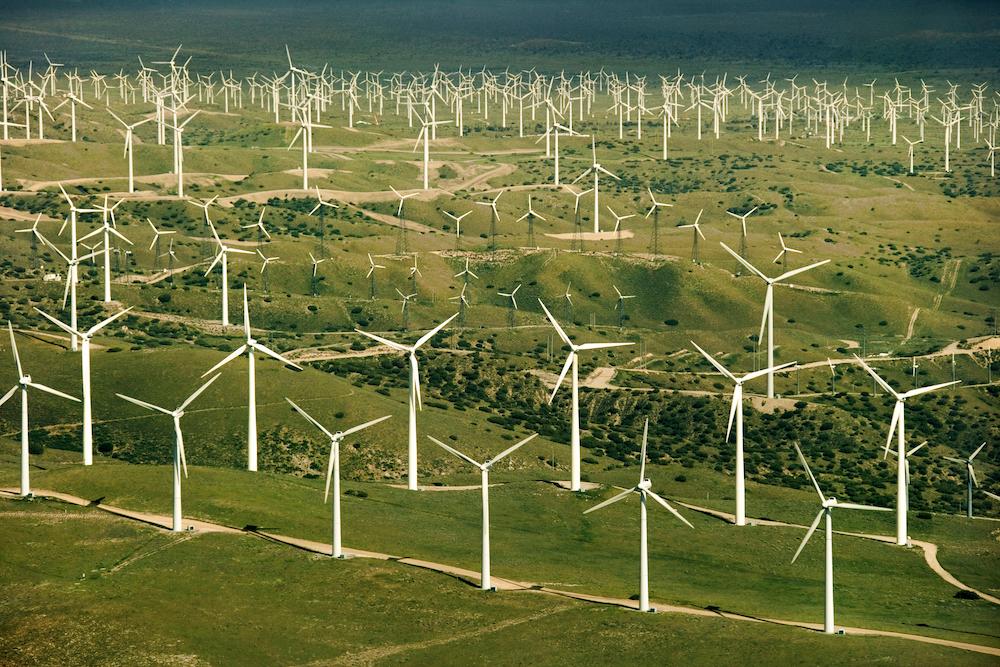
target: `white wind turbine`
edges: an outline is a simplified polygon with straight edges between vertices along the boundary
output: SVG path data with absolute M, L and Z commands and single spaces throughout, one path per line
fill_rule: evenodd
M 741 221 L 741 237 L 740 256 L 745 257 L 747 253 L 747 218 L 754 213 L 759 208 L 755 206 L 751 210 L 744 214 L 740 215 L 726 209 L 727 214 Z
M 100 209 L 103 215 L 102 226 L 79 239 L 82 242 L 96 236 L 102 236 L 104 260 L 103 266 L 104 288 L 104 302 L 109 304 L 112 300 L 111 289 L 111 236 L 114 236 L 130 245 L 134 244 L 116 229 L 114 210 L 125 200 L 120 200 L 110 207 L 108 207 L 107 197 L 105 195 L 104 204 Z
M 639 610 L 643 612 L 653 611 L 649 604 L 648 579 L 647 499 L 651 498 L 661 505 L 689 527 L 694 528 L 679 512 L 664 499 L 651 490 L 651 481 L 645 477 L 645 472 L 648 426 L 648 417 L 645 423 L 640 458 L 640 469 L 639 482 L 636 486 L 626 490 L 595 506 L 584 511 L 584 515 L 625 499 L 635 492 L 640 498 L 640 577 Z
M 597 160 L 596 153 L 596 145 L 594 137 L 592 137 L 592 151 L 593 161 L 592 165 L 573 181 L 574 184 L 593 172 L 594 184 L 592 189 L 594 193 L 594 218 L 593 222 L 594 226 L 594 233 L 600 232 L 599 219 L 599 184 L 600 174 L 602 173 L 617 180 L 621 180 L 618 176 L 604 168 Z
M 456 240 L 460 238 L 461 230 L 461 223 L 463 219 L 473 212 L 470 210 L 458 216 L 453 214 L 448 211 L 443 211 L 443 213 L 454 221 L 456 226 L 455 228 L 456 232 Z
M 534 236 L 533 223 L 536 218 L 546 222 L 546 218 L 539 214 L 533 210 L 531 194 L 528 194 L 528 207 L 525 213 L 514 222 L 518 223 L 526 219 L 528 220 L 528 240 L 529 246 L 534 240 Z
M 132 124 L 128 124 L 108 108 L 108 112 L 125 128 L 125 134 L 124 157 L 127 157 L 128 163 L 128 193 L 135 193 L 134 182 L 134 168 L 133 164 L 134 148 L 134 130 L 139 126 L 155 119 L 155 117 L 150 117 Z
M 465 268 L 458 273 L 454 274 L 455 278 L 465 276 L 464 284 L 468 284 L 470 276 L 475 279 L 479 280 L 479 276 L 472 271 L 469 266 L 469 259 L 467 256 L 465 259 Z
M 784 269 L 787 258 L 787 253 L 793 253 L 802 254 L 802 251 L 791 248 L 786 245 L 780 232 L 778 234 L 779 238 L 779 242 L 781 246 L 781 250 L 772 261 L 772 263 L 778 263 L 780 259 L 782 268 Z
M 72 336 L 78 337 L 81 342 L 81 356 L 83 419 L 83 459 L 84 465 L 92 465 L 93 457 L 92 401 L 90 343 L 93 336 L 102 329 L 130 311 L 131 306 L 83 331 L 75 329 L 37 308 L 34 309 L 52 323 Z
M 499 223 L 500 219 L 499 213 L 497 207 L 497 203 L 500 197 L 504 194 L 505 190 L 501 189 L 492 200 L 485 202 L 476 201 L 474 204 L 489 207 L 491 211 L 490 235 L 490 249 L 491 251 L 496 249 L 495 241 L 496 233 L 496 225 Z
M 333 209 L 339 208 L 339 206 L 331 202 L 324 200 L 318 187 L 319 186 L 315 186 L 317 201 L 317 205 L 310 210 L 310 215 L 314 215 L 324 207 L 335 208 Z
M 660 208 L 673 207 L 673 204 L 664 202 L 657 201 L 649 186 L 647 190 L 651 201 L 651 205 L 644 217 L 646 219 L 653 215 L 653 227 L 652 234 L 651 251 L 654 256 L 659 254 L 659 214 Z
M 22 367 L 17 348 L 11 323 L 8 320 L 8 328 L 12 351 L 18 376 L 18 381 L 9 391 L 0 398 L 0 406 L 4 405 L 20 388 L 21 396 L 21 476 L 20 491 L 22 498 L 31 495 L 30 481 L 29 450 L 28 390 L 28 388 L 34 389 L 73 401 L 80 402 L 77 398 L 68 395 L 42 384 L 34 382 L 30 376 L 25 373 Z
M 418 409 L 422 410 L 418 361 L 416 351 L 459 315 L 456 313 L 419 338 L 413 345 L 404 345 L 356 328 L 356 332 L 400 352 L 408 353 L 410 364 L 408 438 L 408 490 L 418 490 L 416 413 Z
M 494 590 L 491 580 L 490 564 L 490 532 L 489 509 L 489 473 L 494 465 L 536 437 L 537 432 L 524 439 L 492 458 L 480 463 L 437 439 L 429 435 L 428 438 L 453 455 L 467 462 L 481 471 L 482 506 L 482 533 L 481 574 L 481 590 L 487 591 Z
M 286 401 L 292 406 L 293 410 L 300 414 L 329 438 L 331 447 L 325 486 L 324 503 L 328 500 L 330 493 L 331 479 L 333 484 L 332 538 L 331 545 L 331 557 L 339 559 L 345 558 L 342 548 L 341 534 L 342 528 L 340 504 L 341 500 L 340 485 L 340 445 L 344 438 L 388 419 L 391 415 L 378 418 L 343 431 L 332 433 L 323 426 L 290 399 L 286 397 Z
M 905 403 L 907 399 L 939 389 L 957 384 L 961 381 L 954 381 L 918 388 L 899 394 L 862 359 L 855 354 L 855 359 L 895 400 L 889 432 L 884 450 L 884 459 L 888 457 L 889 446 L 895 433 L 897 437 L 897 501 L 896 505 L 897 521 L 897 532 L 896 541 L 897 545 L 906 545 L 908 540 L 907 527 L 908 499 L 906 477 L 906 461 L 907 455 L 905 439 Z
M 271 240 L 271 236 L 263 224 L 263 218 L 266 210 L 266 206 L 261 208 L 261 209 L 258 221 L 249 225 L 241 225 L 241 229 L 252 229 L 256 228 L 258 231 L 258 243 L 259 245 L 263 237 L 269 241 Z
M 744 433 L 743 420 L 743 387 L 744 383 L 769 373 L 792 366 L 796 362 L 789 362 L 774 368 L 766 368 L 739 376 L 733 374 L 698 345 L 691 341 L 694 346 L 716 369 L 731 381 L 734 385 L 725 441 L 728 442 L 735 422 L 736 467 L 735 475 L 736 481 L 736 526 L 746 526 L 745 495 Z
M 719 242 L 721 246 L 744 266 L 760 278 L 766 283 L 766 292 L 762 320 L 758 340 L 762 340 L 765 327 L 767 327 L 768 342 L 767 355 L 767 366 L 769 370 L 767 377 L 767 398 L 774 398 L 774 384 L 773 373 L 774 359 L 774 335 L 773 326 L 774 322 L 773 291 L 774 286 L 784 283 L 788 278 L 829 263 L 830 260 L 825 260 L 785 272 L 774 278 L 769 278 L 722 242 Z
M 53 110 L 57 110 L 65 104 L 70 104 L 71 126 L 71 140 L 74 144 L 77 140 L 76 105 L 80 104 L 89 109 L 94 109 L 91 105 L 87 104 L 84 100 L 73 93 L 65 93 L 66 97 L 63 102 L 57 105 Z
M 414 112 L 414 114 L 421 123 L 421 128 L 415 143 L 413 150 L 415 152 L 423 139 L 423 179 L 422 186 L 425 191 L 429 189 L 429 144 L 431 139 L 436 139 L 436 126 L 448 124 L 451 121 L 443 120 L 437 121 L 433 120 L 433 115 L 428 111 L 428 118 L 424 119 L 418 113 Z
M 705 237 L 700 228 L 700 219 L 703 213 L 703 209 L 701 209 L 698 214 L 693 224 L 679 225 L 677 229 L 693 228 L 692 261 L 698 264 L 700 257 L 698 250 L 699 246 L 699 235 L 703 241 Z
M 62 309 L 66 309 L 68 300 L 70 311 L 70 323 L 72 328 L 76 329 L 78 313 L 77 304 L 77 287 L 79 280 L 79 266 L 82 262 L 92 259 L 102 252 L 98 249 L 94 250 L 83 256 L 68 256 L 44 236 L 36 232 L 42 242 L 61 257 L 67 264 L 67 274 L 62 305 Z M 77 337 L 71 336 L 71 349 L 76 352 L 80 343 Z M 71 249 L 72 255 L 76 255 L 75 249 Z
M 983 442 L 968 458 L 962 459 L 951 457 L 944 457 L 946 460 L 966 466 L 967 480 L 967 518 L 973 518 L 973 485 L 977 488 L 980 486 L 975 474 L 973 466 L 973 461 L 975 458 L 985 446 L 987 442 Z
M 892 511 L 887 508 L 850 503 L 840 502 L 834 497 L 828 498 L 824 495 L 810 469 L 798 445 L 793 443 L 797 454 L 821 500 L 822 507 L 803 539 L 791 562 L 794 563 L 817 528 L 821 520 L 825 520 L 825 598 L 824 631 L 827 635 L 835 633 L 834 618 L 833 563 L 832 540 L 833 536 L 832 521 L 832 509 L 837 508 L 876 511 Z
M 245 254 L 254 255 L 252 252 L 224 245 L 217 233 L 213 224 L 209 220 L 209 225 L 213 236 L 219 248 L 218 252 L 209 267 L 205 273 L 206 277 L 210 274 L 217 264 L 221 264 L 222 310 L 222 326 L 229 326 L 228 273 L 228 256 L 231 254 Z
M 570 351 L 549 400 L 550 405 L 568 373 L 572 367 L 571 386 L 571 478 L 570 483 L 571 491 L 581 491 L 580 476 L 580 427 L 579 394 L 578 359 L 579 352 L 585 351 L 633 345 L 631 342 L 603 343 L 592 343 L 574 344 L 549 311 L 543 302 L 539 299 L 540 304 L 549 320 L 564 343 L 570 347 Z
M 176 230 L 159 230 L 151 221 L 147 216 L 147 221 L 152 229 L 154 236 L 150 243 L 148 250 L 154 250 L 155 245 L 154 257 L 158 259 L 161 255 L 160 250 L 160 240 L 161 236 L 169 235 L 177 233 Z
M 172 532 L 183 532 L 181 498 L 181 473 L 187 478 L 187 466 L 180 420 L 184 416 L 186 408 L 212 384 L 221 376 L 217 374 L 201 386 L 192 394 L 176 409 L 172 411 L 116 392 L 119 398 L 149 410 L 162 413 L 172 418 L 175 432 L 175 442 L 173 462 L 173 495 Z
M 228 355 L 200 376 L 203 378 L 213 373 L 246 352 L 248 364 L 248 434 L 247 438 L 248 456 L 248 470 L 254 472 L 258 470 L 257 409 L 256 394 L 256 363 L 255 352 L 276 359 L 284 365 L 298 371 L 303 370 L 300 366 L 264 345 L 253 338 L 250 323 L 246 285 L 243 286 L 243 322 L 245 341 L 242 345 Z
M 390 184 L 390 188 L 395 195 L 399 200 L 396 217 L 401 219 L 402 215 L 402 212 L 405 200 L 416 196 L 419 192 L 414 192 L 403 194 L 398 191 L 392 186 Z
M 174 159 L 176 168 L 177 184 L 177 196 L 184 199 L 183 178 L 183 133 L 188 123 L 196 117 L 200 110 L 194 112 L 182 122 L 176 125 L 166 124 L 174 130 Z
M 914 172 L 914 147 L 916 144 L 923 143 L 923 139 L 915 141 L 910 140 L 904 135 L 901 136 L 907 142 L 908 146 L 908 151 L 909 169 L 908 173 L 912 175 Z

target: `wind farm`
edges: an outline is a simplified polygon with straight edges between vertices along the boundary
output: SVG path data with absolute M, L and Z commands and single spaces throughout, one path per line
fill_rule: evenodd
M 13 664 L 820 664 L 995 664 L 1000 658 L 1000 296 L 1000 196 L 993 167 L 1000 108 L 994 9 L 891 2 L 846 13 L 810 0 L 793 14 L 780 4 L 723 2 L 708 12 L 678 2 L 570 3 L 393 3 L 122 3 L 49 1 L 4 9 L 0 29 L 0 340 L 0 655 Z

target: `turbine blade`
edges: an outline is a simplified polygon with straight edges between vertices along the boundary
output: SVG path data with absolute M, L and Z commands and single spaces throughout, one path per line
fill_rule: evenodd
M 637 491 L 637 487 L 634 487 L 621 492 L 611 498 L 600 503 L 599 504 L 584 511 L 583 514 L 587 514 L 591 512 L 596 511 L 621 500 L 633 493 Z
M 91 336 L 108 325 L 109 324 L 129 312 L 134 307 L 129 307 L 109 317 L 90 328 L 86 333 Z
M 568 372 L 572 363 L 576 353 L 571 350 L 567 358 L 563 368 L 558 378 L 548 403 L 551 404 L 553 400 Z
M 572 343 L 568 336 L 547 308 L 540 298 L 539 302 L 543 309 L 547 317 L 555 329 L 557 333 L 564 342 L 572 347 Z
M 884 511 L 888 512 L 895 511 L 889 508 L 852 503 L 838 502 L 835 507 L 859 510 L 876 511 Z
M 747 261 L 741 256 L 730 248 L 723 242 L 719 242 L 721 246 L 740 263 L 756 275 L 767 282 L 770 280 L 760 271 Z
M 398 343 L 396 343 L 387 339 L 371 333 L 363 331 L 359 329 L 355 329 L 356 332 L 361 334 L 376 341 L 393 349 L 398 351 L 409 352 L 410 348 Z
M 498 455 L 494 457 L 485 464 L 487 466 L 491 466 L 509 455 L 539 435 L 534 433 L 516 444 L 505 450 Z
M 236 349 L 200 376 L 203 378 L 211 374 L 243 354 L 247 349 L 247 345 L 244 344 Z
M 152 404 L 118 393 L 114 394 L 120 398 L 127 401 L 150 410 L 160 412 L 167 415 L 172 415 L 172 412 L 168 410 Z
M 798 456 L 799 460 L 804 467 L 811 481 L 821 500 L 821 501 L 825 502 L 826 498 L 822 492 L 815 477 L 811 471 L 803 454 L 797 443 L 792 443 Z
M 59 397 L 74 401 L 75 402 L 80 402 L 80 399 L 74 397 L 47 386 L 36 382 L 27 382 L 28 386 Z
M 631 342 L 613 342 L 609 343 L 586 343 L 575 346 L 576 350 L 580 351 L 587 350 L 593 350 L 628 346 L 635 345 Z
M 335 439 L 331 438 L 331 446 L 326 477 L 324 495 L 324 502 L 325 504 L 328 500 L 336 453 L 339 446 Z
M 286 401 L 292 406 L 293 410 L 301 415 L 328 437 L 331 441 L 334 439 L 334 435 L 316 420 L 290 399 L 286 397 Z
M 956 380 L 948 382 L 922 387 L 906 392 L 902 395 L 905 398 L 913 397 L 939 389 L 958 384 L 962 381 Z
M 341 433 L 341 438 L 342 438 L 370 427 L 388 419 L 391 418 L 391 415 L 387 415 L 369 421 L 346 430 Z
M 301 371 L 304 369 L 303 368 L 275 351 L 260 343 L 255 343 L 254 347 L 258 350 L 271 357 L 296 370 Z
M 644 421 L 644 426 L 640 457 L 640 475 L 639 479 L 640 483 L 645 479 L 645 472 L 646 458 L 648 434 L 648 417 Z
M 779 283 L 784 281 L 793 276 L 829 263 L 830 259 L 827 259 L 807 266 L 794 269 L 783 274 L 774 279 L 773 283 Z
M 692 341 L 690 341 L 699 352 L 721 373 L 736 383 L 737 378 L 722 365 L 717 361 L 702 348 Z
M 884 380 L 862 359 L 855 354 L 854 357 L 865 369 L 887 392 L 898 400 L 902 397 Z
M 794 563 L 797 559 L 808 541 L 816 530 L 826 510 L 825 508 L 820 510 L 803 539 L 791 562 Z
M 453 320 L 457 317 L 459 313 L 456 313 L 422 336 L 418 340 L 413 347 L 414 351 L 433 337 Z
M 0 397 L 0 406 L 4 405 L 16 392 L 19 388 L 19 386 L 15 385 L 2 397 Z
M 455 456 L 469 463 L 477 468 L 482 469 L 483 465 L 461 452 L 438 440 L 432 436 L 428 435 L 427 437 L 436 444 Z
M 693 529 L 693 525 L 685 518 L 671 505 L 664 499 L 650 490 L 646 490 L 647 494 L 669 511 L 677 518 L 689 527 Z
M 192 394 L 184 401 L 178 409 L 178 411 L 182 411 L 189 405 L 213 383 L 217 380 L 220 375 L 215 375 Z

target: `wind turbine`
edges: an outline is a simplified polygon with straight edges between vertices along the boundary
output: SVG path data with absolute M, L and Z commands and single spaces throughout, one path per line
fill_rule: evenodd
M 131 241 L 119 232 L 116 228 L 114 210 L 125 200 L 120 200 L 108 208 L 107 198 L 105 195 L 104 206 L 100 209 L 103 214 L 102 226 L 79 239 L 82 242 L 98 235 L 102 236 L 104 260 L 103 268 L 104 282 L 104 302 L 109 304 L 112 300 L 111 291 L 111 235 L 133 246 Z
M 300 414 L 329 438 L 331 447 L 325 486 L 324 503 L 329 499 L 331 479 L 333 483 L 332 539 L 331 546 L 331 557 L 339 559 L 345 558 L 342 550 L 341 535 L 342 526 L 340 502 L 341 498 L 340 487 L 340 445 L 344 438 L 355 433 L 389 419 L 391 415 L 384 416 L 353 427 L 344 431 L 339 431 L 332 433 L 286 396 L 286 401 L 292 406 L 293 410 Z
M 951 457 L 942 457 L 947 460 L 956 463 L 965 465 L 967 474 L 967 518 L 973 518 L 973 485 L 978 488 L 979 484 L 974 471 L 973 462 L 975 458 L 985 446 L 987 442 L 983 442 L 968 458 L 962 459 Z
M 161 255 L 160 250 L 160 237 L 163 236 L 177 233 L 176 230 L 158 230 L 147 216 L 147 221 L 151 228 L 154 234 L 154 237 L 151 241 L 148 250 L 154 250 L 155 245 L 154 258 L 154 263 L 157 267 L 159 263 L 158 260 Z
M 699 235 L 703 240 L 705 237 L 701 230 L 699 223 L 704 210 L 702 208 L 698 214 L 694 223 L 685 225 L 679 225 L 677 229 L 692 228 L 693 231 L 692 261 L 698 264 L 700 259 L 699 250 Z
M 496 226 L 500 219 L 497 207 L 497 203 L 500 197 L 504 194 L 505 190 L 500 190 L 494 199 L 486 202 L 473 202 L 477 205 L 486 206 L 490 207 L 491 211 L 490 236 L 490 251 L 495 251 L 496 247 L 496 243 L 495 239 L 496 235 Z
M 905 403 L 907 399 L 942 388 L 957 384 L 961 381 L 955 381 L 917 388 L 903 393 L 898 393 L 883 379 L 860 357 L 854 355 L 855 360 L 896 400 L 892 415 L 890 427 L 884 450 L 884 459 L 888 456 L 889 446 L 895 433 L 897 437 L 897 501 L 896 505 L 897 521 L 897 545 L 906 545 L 908 540 L 907 529 L 907 522 L 908 502 L 905 472 L 907 454 L 905 440 Z
M 429 190 L 429 143 L 432 138 L 436 140 L 436 126 L 447 124 L 451 121 L 444 120 L 438 121 L 433 120 L 433 116 L 428 108 L 428 119 L 425 119 L 415 112 L 413 113 L 421 123 L 421 128 L 415 143 L 413 150 L 415 152 L 423 139 L 423 190 Z
M 187 469 L 182 430 L 180 420 L 184 416 L 186 408 L 212 384 L 217 380 L 221 374 L 217 374 L 205 383 L 186 399 L 181 404 L 178 408 L 172 411 L 116 392 L 119 398 L 149 410 L 162 413 L 171 417 L 173 421 L 175 433 L 175 442 L 173 462 L 173 503 L 172 532 L 183 532 L 181 505 L 181 471 L 187 478 Z
M 465 293 L 468 287 L 467 283 L 462 286 L 460 294 L 455 296 L 449 297 L 449 300 L 459 302 L 459 325 L 464 327 L 465 321 L 465 314 L 466 308 L 470 305 Z
M 407 330 L 409 309 L 408 308 L 410 300 L 417 296 L 417 293 L 405 294 L 396 287 L 396 291 L 400 298 L 401 302 L 401 312 L 403 321 L 402 326 L 403 330 Z
M 473 272 L 469 267 L 469 259 L 467 256 L 465 259 L 465 268 L 461 271 L 452 277 L 460 277 L 464 276 L 464 283 L 467 285 L 469 282 L 469 278 L 470 276 L 475 279 L 479 279 L 478 275 Z
M 616 308 L 619 312 L 619 328 L 624 328 L 625 312 L 625 300 L 635 298 L 635 295 L 624 295 L 613 283 L 613 287 L 618 296 Z
M 375 263 L 370 253 L 367 254 L 370 267 L 366 275 L 370 282 L 369 299 L 374 300 L 376 288 L 375 285 L 375 275 L 377 269 L 384 269 L 387 267 Z
M 80 104 L 89 109 L 94 109 L 91 105 L 87 104 L 84 100 L 73 93 L 64 93 L 66 97 L 63 102 L 57 105 L 53 110 L 57 110 L 64 105 L 70 103 L 71 127 L 71 142 L 76 143 L 77 139 L 76 114 L 76 105 Z
M 653 218 L 653 225 L 651 243 L 651 254 L 657 256 L 659 253 L 658 244 L 659 246 L 659 212 L 660 208 L 668 207 L 672 207 L 673 204 L 657 201 L 650 188 L 646 188 L 651 200 L 651 205 L 644 218 L 648 219 L 652 214 Z
M 325 258 L 327 254 L 325 246 L 325 232 L 326 228 L 325 221 L 325 208 L 331 208 L 336 209 L 340 207 L 331 202 L 324 200 L 317 185 L 316 188 L 317 205 L 310 210 L 310 215 L 315 215 L 318 211 L 320 215 L 319 240 L 319 254 Z
M 562 295 L 566 302 L 567 317 L 572 321 L 573 317 L 574 303 L 573 305 L 571 291 L 570 293 L 571 282 L 568 282 L 565 291 L 563 295 Z
M 78 337 L 81 342 L 81 349 L 83 412 L 83 459 L 84 465 L 92 465 L 93 457 L 92 401 L 90 343 L 93 336 L 102 329 L 130 311 L 131 307 L 121 311 L 101 321 L 85 331 L 77 330 L 35 307 L 36 311 L 52 323 L 72 336 Z
M 769 278 L 743 258 L 737 254 L 724 243 L 720 242 L 721 246 L 738 261 L 766 283 L 766 292 L 762 320 L 758 340 L 762 339 L 766 325 L 768 336 L 767 365 L 770 370 L 774 365 L 774 336 L 773 325 L 774 321 L 773 296 L 773 289 L 775 285 L 780 285 L 793 276 L 829 263 L 830 260 L 825 260 L 785 272 L 774 278 Z M 774 398 L 774 387 L 773 372 L 768 372 L 767 397 Z
M 309 254 L 312 266 L 311 277 L 311 289 L 313 297 L 317 295 L 318 267 L 322 262 L 327 261 L 327 259 L 318 259 L 313 256 L 311 252 Z M 369 260 L 371 260 L 370 255 L 369 256 Z
M 441 211 L 455 222 L 456 240 L 456 249 L 460 243 L 461 225 L 461 221 L 473 211 L 471 210 L 457 216 L 448 211 Z
M 834 497 L 827 498 L 822 492 L 805 459 L 797 443 L 793 443 L 799 459 L 806 471 L 822 503 L 822 507 L 807 532 L 791 562 L 794 563 L 817 528 L 821 520 L 825 520 L 825 598 L 824 631 L 827 635 L 835 633 L 834 620 L 833 563 L 832 540 L 833 536 L 832 523 L 832 512 L 833 508 L 839 508 L 874 511 L 892 511 L 888 508 L 840 502 Z
M 785 269 L 787 257 L 787 253 L 793 253 L 802 254 L 802 251 L 791 248 L 786 245 L 780 232 L 778 233 L 781 250 L 772 261 L 772 263 L 777 263 L 781 261 L 782 270 Z
M 913 175 L 914 171 L 914 147 L 916 144 L 923 143 L 923 139 L 915 141 L 910 140 L 904 135 L 901 137 L 907 142 L 908 146 L 909 174 Z
M 482 504 L 482 534 L 481 575 L 481 590 L 486 591 L 495 590 L 491 583 L 490 560 L 490 532 L 489 509 L 489 473 L 494 465 L 536 437 L 536 432 L 492 458 L 480 463 L 468 456 L 444 443 L 432 436 L 428 436 L 432 441 L 453 455 L 467 462 L 481 471 Z
M 21 478 L 20 493 L 23 498 L 31 495 L 29 471 L 30 471 L 29 460 L 30 455 L 29 446 L 28 389 L 34 389 L 73 401 L 79 402 L 79 399 L 51 388 L 47 386 L 33 381 L 30 375 L 27 375 L 22 367 L 17 348 L 11 323 L 8 319 L 8 329 L 10 337 L 12 351 L 18 375 L 18 381 L 9 391 L 0 398 L 0 406 L 6 403 L 20 388 L 21 396 Z
M 574 184 L 593 172 L 594 184 L 592 189 L 594 193 L 594 233 L 600 232 L 599 219 L 599 184 L 600 174 L 603 173 L 617 180 L 621 180 L 618 176 L 604 168 L 597 160 L 595 138 L 592 136 L 592 152 L 593 160 L 592 165 L 573 181 Z
M 222 302 L 222 326 L 229 326 L 228 279 L 228 256 L 231 254 L 245 254 L 254 255 L 252 252 L 224 245 L 217 233 L 213 224 L 209 220 L 209 225 L 213 236 L 219 248 L 219 250 L 214 259 L 204 274 L 208 276 L 217 264 L 221 264 Z
M 526 212 L 514 222 L 520 222 L 526 219 L 528 220 L 528 238 L 527 242 L 529 247 L 534 246 L 535 237 L 534 236 L 534 221 L 536 218 L 546 222 L 546 218 L 545 218 L 533 210 L 531 195 L 528 193 L 528 207 Z
M 246 353 L 248 364 L 248 434 L 247 438 L 248 454 L 248 470 L 255 473 L 258 469 L 257 413 L 256 390 L 256 363 L 255 352 L 268 356 L 297 371 L 303 371 L 301 367 L 253 338 L 250 324 L 247 289 L 244 283 L 243 290 L 243 322 L 245 341 L 242 345 L 228 355 L 200 376 L 203 378 L 213 373 L 243 354 Z
M 511 301 L 508 310 L 508 327 L 513 329 L 515 317 L 515 311 L 518 309 L 516 301 L 516 292 L 520 289 L 521 285 L 520 282 L 509 294 L 498 290 L 498 295 L 510 298 Z
M 651 491 L 651 481 L 645 477 L 645 472 L 648 426 L 648 417 L 645 422 L 640 458 L 640 470 L 639 481 L 636 486 L 626 490 L 599 504 L 584 511 L 585 514 L 598 510 L 631 496 L 634 492 L 640 496 L 640 579 L 639 610 L 643 612 L 653 611 L 649 605 L 648 574 L 647 498 L 653 499 L 689 527 L 694 528 L 679 512 L 664 499 Z
M 279 263 L 280 257 L 276 256 L 270 257 L 263 255 L 258 248 L 257 253 L 262 261 L 260 272 L 263 279 L 263 285 L 265 292 L 269 291 L 269 266 L 271 262 Z
M 746 526 L 745 497 L 744 431 L 743 422 L 743 387 L 744 383 L 769 373 L 792 366 L 796 362 L 789 362 L 774 368 L 767 368 L 748 373 L 741 376 L 736 376 L 695 343 L 691 341 L 694 346 L 716 369 L 731 381 L 734 385 L 725 441 L 729 441 L 735 419 L 736 431 L 736 469 L 735 473 L 736 483 L 736 526 Z
M 258 248 L 262 243 L 264 237 L 269 241 L 271 240 L 271 236 L 263 224 L 263 218 L 266 210 L 266 206 L 261 208 L 259 217 L 257 222 L 249 225 L 242 225 L 241 229 L 250 229 L 257 228 L 257 240 Z
M 416 354 L 417 350 L 457 317 L 456 313 L 419 338 L 413 345 L 404 345 L 356 328 L 356 332 L 400 352 L 408 353 L 410 363 L 408 441 L 408 490 L 418 490 L 416 413 L 418 409 L 422 410 L 418 362 Z
M 169 125 L 174 131 L 174 156 L 176 168 L 177 184 L 177 195 L 180 199 L 185 197 L 183 187 L 183 145 L 182 141 L 183 133 L 188 123 L 196 117 L 200 110 L 196 110 L 182 122 L 177 125 Z
M 741 221 L 741 235 L 740 256 L 745 258 L 747 254 L 747 218 L 755 212 L 759 208 L 755 206 L 751 210 L 744 214 L 740 215 L 726 209 L 727 214 Z
M 549 400 L 550 406 L 568 372 L 572 367 L 571 389 L 571 491 L 581 491 L 580 476 L 580 431 L 578 361 L 579 352 L 585 351 L 633 345 L 631 342 L 603 343 L 592 343 L 574 344 L 549 311 L 543 302 L 539 299 L 540 304 L 549 320 L 564 343 L 570 347 L 570 351 Z
M 621 254 L 622 249 L 621 222 L 624 220 L 635 217 L 635 214 L 624 215 L 620 215 L 613 210 L 610 206 L 606 206 L 608 210 L 615 219 L 614 231 L 616 234 L 616 254 Z
M 97 256 L 102 251 L 96 250 L 82 256 L 68 256 L 44 236 L 38 233 L 43 243 L 59 255 L 67 264 L 67 277 L 62 304 L 62 308 L 66 309 L 68 300 L 70 309 L 70 324 L 72 328 L 77 329 L 77 288 L 80 264 Z M 77 351 L 79 342 L 77 336 L 71 336 L 71 350 Z M 71 250 L 72 255 L 76 255 L 75 248 Z
M 134 132 L 135 128 L 145 123 L 152 121 L 156 117 L 150 117 L 132 124 L 128 124 L 108 108 L 109 114 L 113 116 L 125 129 L 125 136 L 124 155 L 128 160 L 128 193 L 135 193 L 134 182 L 134 169 L 133 165 L 134 149 Z

